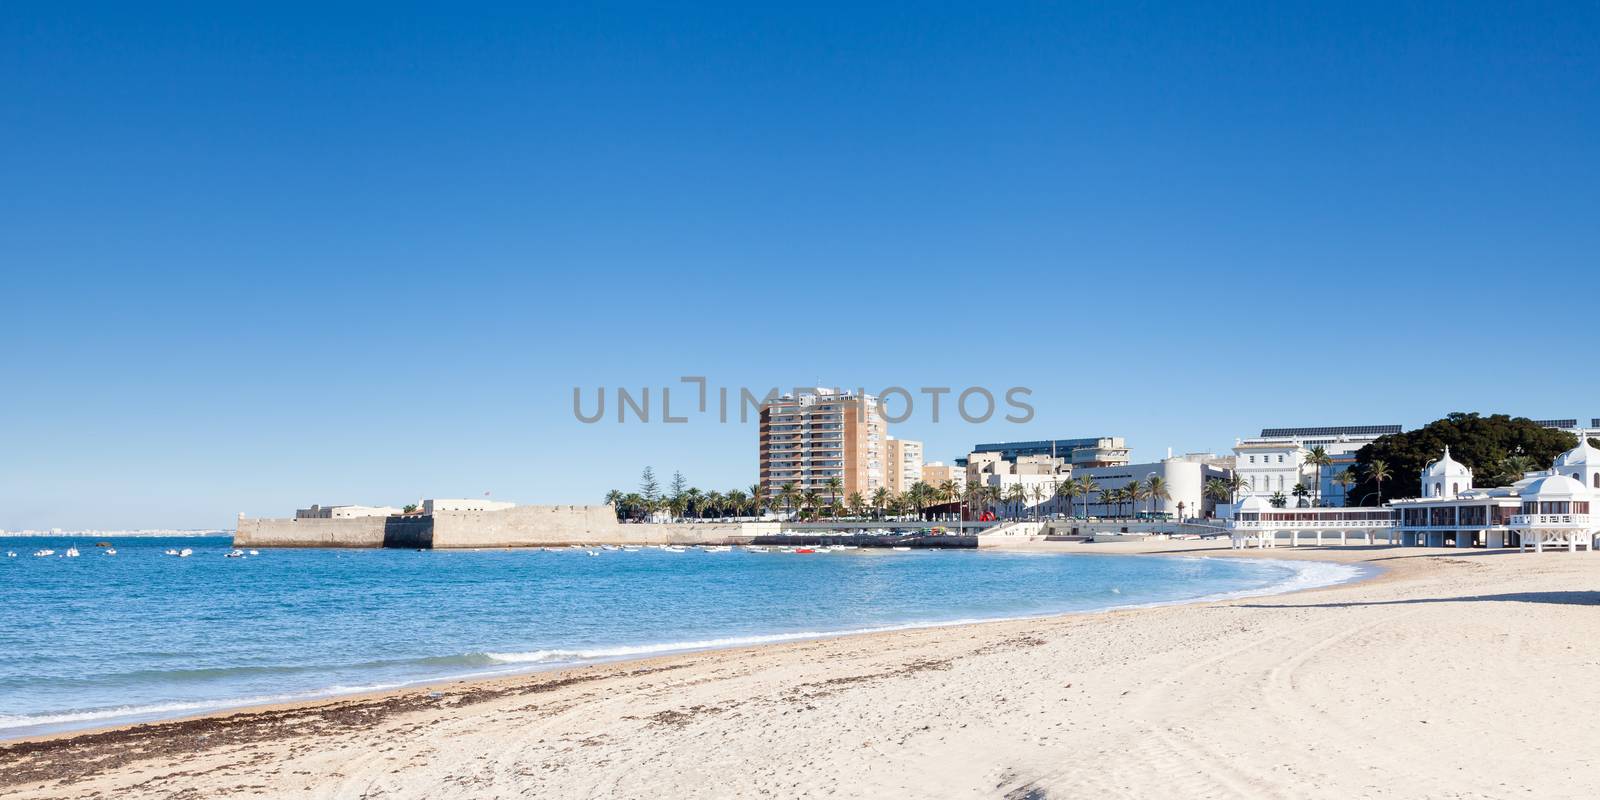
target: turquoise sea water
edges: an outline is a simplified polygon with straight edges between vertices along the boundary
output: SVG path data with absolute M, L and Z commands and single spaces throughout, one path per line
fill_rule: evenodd
M 1323 585 L 1356 577 L 1355 568 L 1326 564 L 1191 558 L 1048 555 L 962 551 L 848 551 L 810 555 L 747 552 L 555 551 L 262 550 L 259 556 L 229 560 L 227 538 L 113 539 L 118 555 L 106 556 L 89 541 L 77 541 L 80 558 L 32 557 L 40 547 L 64 551 L 72 540 L 0 538 L 0 738 L 173 716 L 211 709 L 666 652 L 787 640 L 848 632 L 1082 611 Z M 193 547 L 189 559 L 162 555 L 164 549 Z

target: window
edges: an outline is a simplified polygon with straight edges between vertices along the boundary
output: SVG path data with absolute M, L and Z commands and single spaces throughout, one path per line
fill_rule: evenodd
M 1277 459 L 1278 463 L 1283 463 L 1284 461 L 1284 456 L 1280 454 Z
M 1249 463 L 1255 463 L 1256 459 L 1255 460 L 1255 456 L 1251 455 L 1253 456 L 1249 456 Z
M 1452 484 L 1452 494 L 1459 494 L 1459 484 L 1454 482 Z

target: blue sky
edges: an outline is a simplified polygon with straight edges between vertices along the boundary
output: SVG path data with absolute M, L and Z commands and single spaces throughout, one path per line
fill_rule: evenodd
M 1600 8 L 1593 4 L 1386 4 L 818 4 L 764 9 L 742 4 L 575 4 L 571 7 L 370 6 L 9 4 L 0 21 L 0 369 L 0 527 L 227 527 L 235 514 L 276 515 L 306 504 L 482 495 L 528 502 L 595 502 L 610 487 L 632 488 L 645 464 L 711 489 L 749 485 L 755 477 L 754 425 L 578 424 L 571 412 L 572 387 L 658 387 L 703 374 L 716 386 L 1030 386 L 1037 414 L 1031 425 L 932 423 L 922 414 L 892 430 L 948 461 L 977 441 L 1121 433 L 1143 459 L 1176 450 L 1222 450 L 1265 425 L 1421 423 L 1453 410 L 1503 411 L 1539 417 L 1600 416 L 1588 300 L 1600 238 Z

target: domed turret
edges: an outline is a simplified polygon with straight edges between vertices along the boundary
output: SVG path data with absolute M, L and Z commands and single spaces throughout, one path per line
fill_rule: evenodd
M 1555 474 L 1536 479 L 1520 492 L 1524 501 L 1555 501 L 1570 500 L 1574 498 L 1587 498 L 1589 493 L 1585 485 L 1573 478 L 1562 474 Z
M 1447 445 L 1440 459 L 1429 464 L 1422 470 L 1421 481 L 1424 497 L 1433 498 L 1452 498 L 1472 488 L 1472 474 L 1471 470 L 1451 457 L 1449 448 Z
M 1591 445 L 1586 437 L 1581 437 L 1577 447 L 1564 453 L 1556 458 L 1551 471 L 1570 477 L 1586 487 L 1600 489 L 1600 449 Z

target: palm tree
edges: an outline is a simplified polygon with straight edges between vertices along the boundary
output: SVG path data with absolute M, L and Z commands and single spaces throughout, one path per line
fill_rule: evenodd
M 1149 477 L 1146 486 L 1146 493 L 1151 502 L 1151 511 L 1154 512 L 1158 501 L 1164 500 L 1171 501 L 1171 496 L 1168 484 L 1160 475 Z
M 1055 491 L 1056 496 L 1066 498 L 1068 505 L 1068 516 L 1072 515 L 1074 500 L 1080 492 L 1078 479 L 1070 478 L 1069 479 L 1057 485 Z
M 1089 496 L 1095 493 L 1101 492 L 1101 488 L 1092 476 L 1085 475 L 1080 479 L 1078 479 L 1078 491 L 1083 498 L 1085 515 L 1084 513 L 1085 520 L 1089 517 Z
M 1342 504 L 1349 507 L 1349 491 L 1351 486 L 1358 480 L 1351 469 L 1347 468 L 1335 474 L 1331 480 L 1341 488 Z
M 899 518 L 906 513 L 910 505 L 910 501 L 905 494 L 891 494 L 886 501 L 885 507 L 889 515 Z
M 1311 448 L 1304 462 L 1313 465 L 1315 469 L 1315 480 L 1313 491 L 1316 499 L 1313 505 L 1322 506 L 1322 500 L 1320 492 L 1321 486 L 1321 472 L 1323 467 L 1331 465 L 1333 461 L 1323 446 L 1319 445 Z
M 878 519 L 882 519 L 884 512 L 889 500 L 889 490 L 883 487 L 879 487 L 873 494 L 871 500 L 871 504 L 876 511 Z
M 1006 491 L 1005 496 L 1006 502 L 1017 504 L 1016 512 L 1012 518 L 1020 517 L 1022 510 L 1027 498 L 1027 490 L 1019 483 L 1011 485 Z
M 795 483 L 791 482 L 785 482 L 780 488 L 778 495 L 778 500 L 782 503 L 786 518 L 791 517 L 791 509 L 795 507 L 800 495 Z
M 1312 494 L 1311 490 L 1302 482 L 1297 482 L 1290 493 L 1302 503 L 1306 503 L 1306 499 Z
M 612 507 L 620 520 L 623 516 L 623 507 L 622 500 L 624 496 L 620 490 L 612 489 L 605 494 L 605 502 Z
M 720 491 L 712 490 L 706 493 L 702 501 L 702 512 L 699 516 L 703 518 L 708 515 L 704 512 L 709 511 L 711 516 L 721 516 L 720 512 L 726 500 Z
M 1271 496 L 1270 501 L 1271 505 L 1276 508 L 1285 508 L 1287 504 L 1287 499 L 1281 490 L 1276 492 Z
M 828 505 L 835 515 L 842 491 L 842 480 L 837 477 L 830 477 L 825 482 L 825 486 L 828 493 Z
M 744 492 L 738 489 L 734 489 L 729 491 L 724 497 L 729 508 L 732 512 L 732 516 L 737 517 L 742 515 L 747 502 L 747 498 Z
M 819 493 L 814 489 L 807 489 L 802 493 L 800 502 L 802 511 L 811 510 L 811 516 L 815 518 L 820 515 L 821 503 L 821 498 Z
M 1034 522 L 1038 520 L 1041 507 L 1044 499 L 1049 493 L 1042 483 L 1035 483 L 1031 488 L 1029 492 L 1034 500 L 1033 511 L 1033 516 Z
M 1130 516 L 1136 516 L 1137 512 L 1137 504 L 1148 497 L 1148 491 L 1145 483 L 1135 479 L 1128 484 L 1124 489 L 1125 495 L 1130 507 Z
M 762 508 L 767 505 L 767 498 L 763 492 L 761 484 L 757 483 L 750 486 L 748 490 L 748 506 L 753 517 L 760 516 Z
M 946 503 L 955 502 L 961 497 L 961 491 L 956 485 L 953 480 L 946 480 L 940 484 L 937 490 L 938 497 L 941 501 Z M 957 514 L 959 515 L 959 505 Z
M 908 510 L 913 510 L 921 517 L 926 507 L 930 502 L 934 491 L 931 486 L 922 481 L 916 481 L 903 499 L 907 500 Z
M 990 508 L 997 508 L 1003 501 L 1003 495 L 1002 491 L 998 486 L 982 486 L 982 499 L 986 506 Z
M 1247 483 L 1241 475 L 1234 473 L 1225 480 L 1225 483 L 1228 487 L 1230 494 L 1230 503 L 1238 503 L 1238 494 L 1245 490 Z
M 1382 481 L 1392 478 L 1392 474 L 1386 462 L 1380 459 L 1376 459 L 1369 464 L 1367 472 L 1369 479 L 1375 481 L 1377 488 L 1377 493 L 1378 505 L 1382 506 Z
M 861 517 L 866 504 L 865 500 L 860 492 L 852 492 L 847 499 L 847 506 L 850 513 L 853 517 Z

